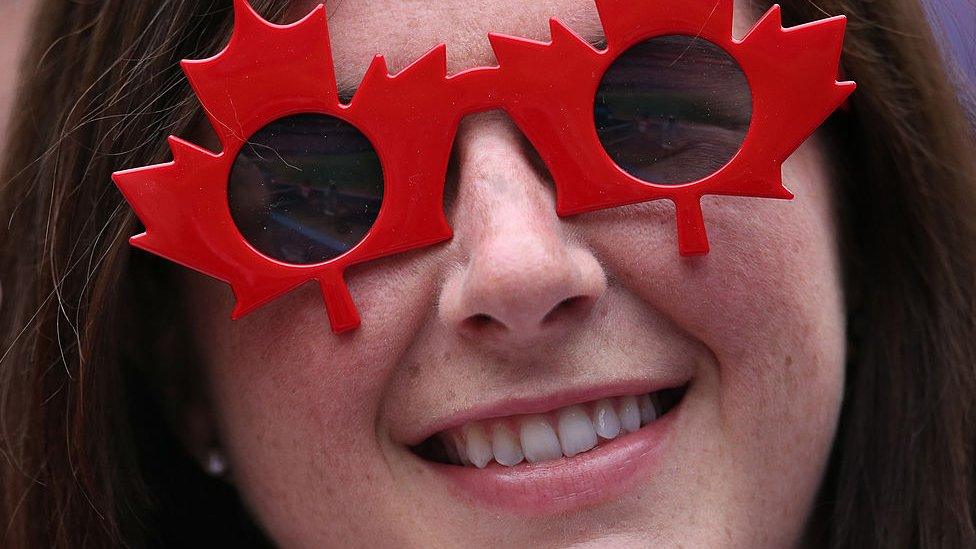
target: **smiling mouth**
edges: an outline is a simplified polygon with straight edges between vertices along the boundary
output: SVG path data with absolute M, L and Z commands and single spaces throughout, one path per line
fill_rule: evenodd
M 411 447 L 411 451 L 423 459 L 436 463 L 483 469 L 493 463 L 508 467 L 567 459 L 589 451 L 653 424 L 672 410 L 681 400 L 688 387 L 684 386 L 636 395 L 624 395 L 571 405 L 539 414 L 517 415 L 470 422 L 462 426 L 442 431 Z

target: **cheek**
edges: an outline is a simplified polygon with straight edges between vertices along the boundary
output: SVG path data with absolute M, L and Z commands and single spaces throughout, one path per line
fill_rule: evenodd
M 817 375 L 816 368 L 833 370 L 823 373 L 836 382 L 838 365 L 843 365 L 845 318 L 828 177 L 817 144 L 811 139 L 784 164 L 784 180 L 797 197 L 791 201 L 733 197 L 704 197 L 702 204 L 712 251 L 705 256 L 682 258 L 676 254 L 673 207 L 663 201 L 590 214 L 577 227 L 598 253 L 612 276 L 709 348 L 720 365 L 774 366 L 772 372 Z
M 234 297 L 223 284 L 188 271 L 186 284 L 190 289 L 195 334 L 207 334 L 200 339 L 214 419 L 222 448 L 228 453 L 235 486 L 279 543 L 312 539 L 368 538 L 367 534 L 335 528 L 337 523 L 351 529 L 371 522 L 369 515 L 383 499 L 363 479 L 380 479 L 389 472 L 383 461 L 385 440 L 377 430 L 377 414 L 390 375 L 430 307 L 435 280 L 420 274 L 431 271 L 430 259 L 421 251 L 372 262 L 367 269 L 351 269 L 348 278 L 351 291 L 361 311 L 367 311 L 360 329 L 338 336 L 332 333 L 321 295 L 313 283 L 278 298 L 236 322 L 229 319 Z M 393 534 L 376 525 L 371 534 L 390 540 Z M 391 288 L 414 299 L 390 299 Z M 316 493 L 314 505 L 307 498 Z M 387 501 L 383 513 L 390 513 Z
M 800 524 L 819 482 L 835 433 L 843 391 L 845 354 L 845 318 L 828 177 L 816 143 L 811 139 L 784 166 L 784 181 L 797 197 L 791 201 L 728 197 L 706 197 L 702 203 L 712 251 L 704 257 L 680 258 L 676 252 L 673 208 L 666 204 L 637 205 L 626 212 L 593 214 L 578 225 L 581 234 L 598 250 L 612 277 L 704 346 L 711 360 L 700 368 L 693 397 L 709 412 L 696 420 L 695 431 L 702 434 L 701 441 L 683 450 L 713 461 L 713 467 L 701 469 L 701 475 L 717 485 L 736 485 L 735 493 L 763 495 L 771 517 L 788 511 Z M 741 502 L 723 507 L 730 513 L 747 510 Z M 770 505 L 800 499 L 795 505 Z M 763 509 L 762 502 L 754 502 L 753 511 Z M 723 471 L 722 479 L 708 471 Z

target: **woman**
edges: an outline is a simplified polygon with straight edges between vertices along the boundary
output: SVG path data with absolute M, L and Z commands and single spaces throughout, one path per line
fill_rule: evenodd
M 355 267 L 346 276 L 363 321 L 358 330 L 334 336 L 318 293 L 305 285 L 234 322 L 226 319 L 234 300 L 227 287 L 126 246 L 138 223 L 108 179 L 111 171 L 169 157 L 161 136 L 172 133 L 218 149 L 176 61 L 215 54 L 230 35 L 231 13 L 224 2 L 119 2 L 42 5 L 8 154 L 1 205 L 8 229 L 3 235 L 2 486 L 6 546 L 275 544 L 285 546 L 435 546 L 468 545 L 959 547 L 976 545 L 973 504 L 976 216 L 972 143 L 918 7 L 913 1 L 797 3 L 784 8 L 784 26 L 844 13 L 849 21 L 841 69 L 860 89 L 783 167 L 794 201 L 712 197 L 702 204 L 713 250 L 705 257 L 683 258 L 676 253 L 672 211 L 658 201 L 559 218 L 546 169 L 514 125 L 498 111 L 468 116 L 457 130 L 445 203 L 453 240 Z M 334 59 L 340 81 L 358 82 L 374 52 L 385 52 L 394 72 L 438 42 L 447 42 L 451 71 L 493 63 L 483 36 L 488 31 L 546 39 L 545 17 L 555 14 L 582 36 L 600 40 L 595 6 L 574 1 L 525 4 L 500 0 L 485 6 L 359 2 L 328 5 Z M 626 435 L 568 448 L 561 424 L 607 405 L 621 420 L 643 401 L 646 414 Z M 522 462 L 500 450 L 481 455 L 477 442 L 499 430 L 498 423 L 543 434 L 519 438 Z M 312 2 L 254 1 L 254 7 L 269 20 L 295 21 L 310 10 Z M 741 36 L 765 9 L 737 4 L 736 35 Z M 625 441 L 654 440 L 645 453 L 620 458 Z M 547 455 L 543 438 L 556 429 L 563 456 Z

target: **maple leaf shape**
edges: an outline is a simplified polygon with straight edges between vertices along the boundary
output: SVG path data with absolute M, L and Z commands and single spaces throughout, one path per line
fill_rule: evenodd
M 786 29 L 782 27 L 779 7 L 774 5 L 740 41 L 732 37 L 733 0 L 596 0 L 607 43 L 607 49 L 598 51 L 555 19 L 550 20 L 551 42 L 542 42 L 495 34 L 489 35 L 498 63 L 496 79 L 500 88 L 496 94 L 503 106 L 539 152 L 556 182 L 557 213 L 562 216 L 650 200 L 669 199 L 675 203 L 679 250 L 682 255 L 705 254 L 709 248 L 699 200 L 707 194 L 789 199 L 793 196 L 782 184 L 781 164 L 855 90 L 854 82 L 836 82 L 846 18 L 838 16 Z M 637 179 L 617 166 L 601 146 L 594 122 L 594 98 L 603 75 L 618 56 L 637 43 L 663 35 L 689 35 L 712 42 L 736 60 L 748 81 L 752 98 L 752 115 L 749 129 L 737 154 L 718 171 L 700 180 L 680 185 L 657 185 Z
M 117 172 L 112 177 L 147 229 L 130 240 L 133 245 L 231 284 L 236 300 L 235 319 L 307 281 L 316 280 L 320 286 L 333 330 L 338 333 L 356 328 L 361 322 L 343 276 L 346 268 L 353 264 L 446 240 L 452 235 L 443 212 L 443 184 L 453 134 L 445 129 L 457 124 L 457 113 L 442 107 L 457 102 L 457 89 L 447 85 L 445 47 L 437 47 L 396 75 L 390 75 L 382 55 L 375 57 L 351 103 L 342 105 L 338 96 L 324 6 L 320 5 L 302 20 L 287 26 L 272 25 L 255 13 L 246 0 L 234 0 L 234 33 L 225 49 L 210 59 L 183 61 L 182 66 L 219 139 L 222 150 L 217 154 L 175 137 L 169 138 L 173 159 L 167 163 Z M 376 221 L 361 242 L 337 258 L 314 265 L 290 265 L 262 255 L 245 240 L 232 220 L 227 193 L 228 177 L 237 155 L 250 136 L 276 119 L 305 112 L 335 116 L 352 124 L 368 138 L 378 153 L 384 176 L 384 197 Z M 416 150 L 432 150 L 432 154 L 416 155 Z

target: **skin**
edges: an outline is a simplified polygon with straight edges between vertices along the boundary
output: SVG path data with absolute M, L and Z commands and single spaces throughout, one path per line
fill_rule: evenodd
M 190 320 L 203 353 L 207 398 L 187 410 L 187 445 L 199 455 L 216 444 L 228 459 L 231 482 L 273 540 L 285 547 L 358 546 L 436 547 L 457 545 L 580 546 L 784 547 L 800 540 L 837 428 L 844 378 L 844 312 L 827 162 L 815 135 L 784 164 L 784 180 L 797 197 L 791 201 L 708 196 L 702 203 L 712 249 L 706 257 L 682 258 L 677 252 L 673 206 L 659 201 L 562 218 L 555 215 L 553 186 L 536 154 L 504 113 L 490 112 L 464 118 L 455 143 L 457 171 L 449 182 L 447 211 L 456 236 L 449 242 L 357 266 L 348 273 L 349 288 L 363 318 L 360 329 L 340 337 L 333 335 L 317 287 L 307 284 L 236 322 L 228 319 L 234 297 L 225 285 L 186 270 Z M 659 466 L 619 495 L 566 511 L 531 516 L 483 506 L 450 489 L 398 440 L 404 432 L 508 395 L 528 396 L 654 375 L 666 364 L 690 371 L 691 382 Z M 485 35 L 489 30 L 547 40 L 547 18 L 556 15 L 585 38 L 602 35 L 594 4 L 575 0 L 483 3 L 364 0 L 328 6 L 339 83 L 356 84 L 376 51 L 386 53 L 391 70 L 398 70 L 439 42 L 447 42 L 451 71 L 494 62 Z M 736 34 L 741 36 L 758 15 L 737 11 Z M 496 319 L 485 326 L 464 322 L 480 312 Z M 313 3 L 295 4 L 293 20 L 306 13 Z M 580 296 L 580 306 L 560 307 L 560 301 Z

